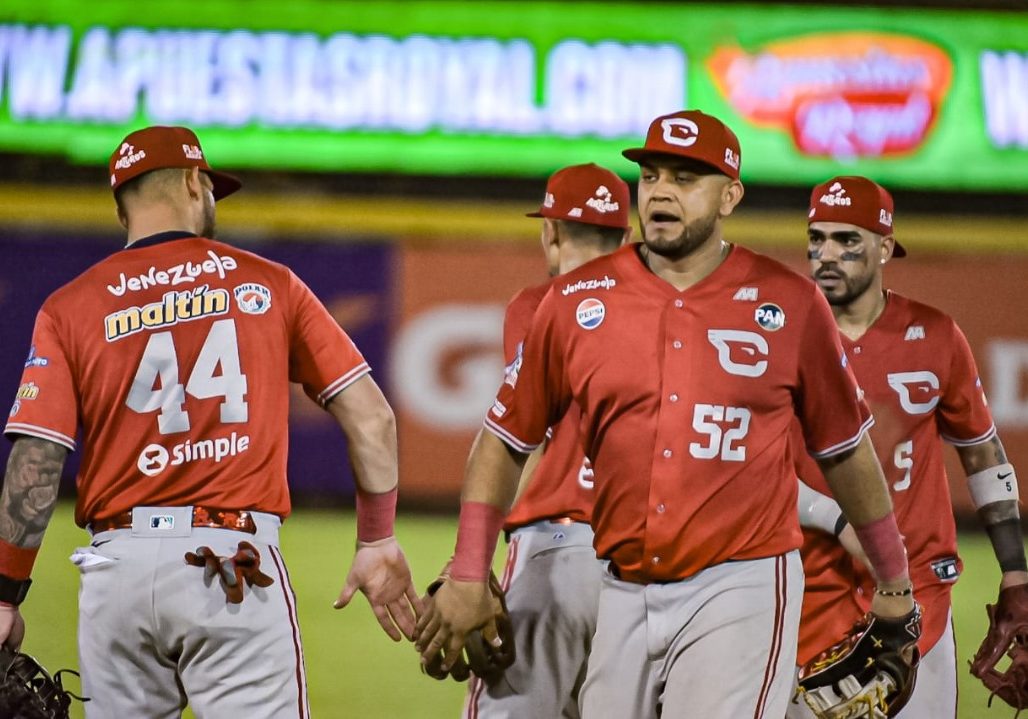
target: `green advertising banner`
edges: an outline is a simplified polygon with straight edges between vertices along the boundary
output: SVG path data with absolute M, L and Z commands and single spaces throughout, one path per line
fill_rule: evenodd
M 308 0 L 81 2 L 77 0 L 6 0 L 0 8 L 0 152 L 58 153 L 79 162 L 102 164 L 123 134 L 146 124 L 186 124 L 198 130 L 208 155 L 221 166 L 425 174 L 542 175 L 564 164 L 596 160 L 631 176 L 635 167 L 620 157 L 620 150 L 638 142 L 652 117 L 691 106 L 722 117 L 741 137 L 743 180 L 776 184 L 810 184 L 842 171 L 864 173 L 895 187 L 1010 191 L 1028 189 L 1028 14 L 799 6 L 545 2 L 343 2 Z

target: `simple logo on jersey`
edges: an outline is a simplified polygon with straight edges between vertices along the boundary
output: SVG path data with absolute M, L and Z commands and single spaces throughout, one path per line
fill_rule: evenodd
M 128 143 L 123 143 L 119 150 L 119 158 L 115 164 L 115 169 L 126 169 L 140 160 L 146 157 L 145 150 L 140 150 L 136 152 L 134 146 Z M 112 185 L 114 183 L 112 176 Z
M 174 530 L 175 520 L 174 515 L 151 515 L 149 518 L 149 528 L 153 530 Z
M 237 269 L 238 265 L 233 256 L 219 255 L 208 249 L 207 254 L 208 258 L 195 263 L 190 261 L 159 270 L 153 265 L 146 272 L 129 278 L 123 273 L 119 273 L 118 285 L 106 285 L 107 290 L 113 295 L 122 296 L 128 291 L 140 291 L 159 285 L 172 286 L 188 283 L 195 283 L 200 276 L 205 274 L 216 275 L 221 279 L 225 279 L 227 272 Z
M 766 372 L 768 365 L 766 358 L 769 352 L 768 341 L 760 334 L 748 331 L 724 329 L 712 329 L 707 332 L 709 342 L 716 348 L 720 365 L 729 374 L 747 377 L 760 377 Z
M 227 290 L 221 288 L 212 290 L 205 284 L 191 291 L 173 291 L 166 293 L 160 301 L 140 306 L 131 306 L 108 315 L 104 319 L 104 325 L 106 340 L 112 342 L 144 330 L 152 330 L 202 318 L 228 313 L 229 297 Z
M 519 342 L 517 346 L 515 356 L 511 363 L 506 366 L 504 372 L 504 383 L 509 385 L 514 389 L 516 386 L 523 360 L 523 342 Z
M 48 365 L 49 361 L 47 358 L 36 356 L 36 349 L 34 345 L 31 345 L 29 354 L 24 364 L 24 368 L 35 367 L 44 367 Z
M 784 327 L 786 319 L 784 311 L 777 305 L 773 303 L 763 303 L 755 311 L 754 319 L 759 326 L 768 331 L 774 332 Z
M 169 459 L 168 451 L 162 446 L 155 444 L 150 444 L 142 450 L 137 460 L 137 468 L 146 476 L 155 476 L 161 473 L 167 466 Z
M 921 325 L 912 325 L 907 328 L 904 339 L 906 341 L 922 340 L 926 338 L 925 328 Z
M 585 204 L 602 214 L 619 210 L 619 203 L 613 200 L 612 192 L 604 185 L 600 185 L 595 191 L 594 196 L 587 200 Z
M 936 407 L 940 399 L 938 393 L 940 386 L 939 378 L 932 371 L 915 371 L 887 374 L 887 381 L 890 387 L 897 393 L 901 406 L 906 413 L 913 415 L 920 415 L 929 413 Z
M 617 284 L 616 280 L 606 275 L 601 279 L 595 279 L 579 280 L 574 283 L 566 284 L 561 293 L 565 296 L 581 291 L 602 289 L 606 290 L 613 289 Z
M 271 308 L 271 291 L 263 285 L 255 283 L 246 283 L 235 288 L 233 292 L 239 309 L 244 313 L 257 315 L 266 313 Z
M 201 149 L 195 145 L 182 144 L 182 149 L 185 157 L 191 160 L 203 160 L 203 155 Z
M 9 417 L 13 417 L 18 414 L 21 408 L 21 403 L 19 400 L 15 400 L 9 413 Z
M 16 400 L 34 400 L 38 397 L 40 390 L 38 386 L 33 382 L 28 382 L 19 386 L 16 395 Z
M 819 199 L 819 203 L 831 206 L 850 206 L 852 203 L 851 197 L 846 196 L 846 190 L 839 182 L 835 182 L 829 187 L 828 192 L 822 195 Z
M 605 304 L 596 298 L 588 298 L 581 301 L 578 306 L 576 312 L 576 319 L 580 327 L 587 330 L 592 330 L 601 325 L 605 317 Z
M 685 147 L 689 147 L 696 143 L 699 133 L 699 129 L 695 122 L 685 118 L 665 118 L 661 123 L 663 131 L 663 140 L 669 144 Z
M 250 439 L 248 435 L 239 436 L 235 431 L 228 437 L 184 442 L 173 446 L 170 451 L 158 444 L 150 444 L 142 450 L 137 461 L 137 466 L 142 473 L 148 476 L 155 476 L 164 471 L 167 467 L 208 460 L 218 464 L 224 459 L 234 457 L 248 450 L 250 446 Z
M 740 287 L 733 296 L 733 300 L 740 301 L 756 301 L 758 298 L 758 288 L 754 287 Z

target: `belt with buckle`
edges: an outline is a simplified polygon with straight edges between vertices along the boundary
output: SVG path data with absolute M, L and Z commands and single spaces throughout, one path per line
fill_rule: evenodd
M 217 528 L 256 534 L 257 529 L 251 511 L 208 507 L 196 505 L 192 510 L 192 527 Z M 107 518 L 89 521 L 90 528 L 93 533 L 97 533 L 111 530 L 132 528 L 133 524 L 132 510 Z

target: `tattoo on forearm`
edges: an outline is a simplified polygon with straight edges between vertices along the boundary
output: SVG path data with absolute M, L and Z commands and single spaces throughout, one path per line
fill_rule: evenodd
M 41 544 L 45 530 L 56 504 L 60 479 L 67 453 L 67 448 L 50 441 L 28 437 L 20 437 L 14 443 L 7 465 L 2 492 L 0 496 L 0 539 L 21 547 L 37 547 Z

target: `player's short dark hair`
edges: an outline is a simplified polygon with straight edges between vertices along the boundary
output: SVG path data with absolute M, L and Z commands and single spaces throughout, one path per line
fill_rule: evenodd
M 559 233 L 577 243 L 584 244 L 594 244 L 606 251 L 610 251 L 620 246 L 623 240 L 626 230 L 621 228 L 603 226 L 567 220 L 558 220 L 557 224 Z
M 182 168 L 163 168 L 153 170 L 142 174 L 120 185 L 114 192 L 115 200 L 119 212 L 124 214 L 126 210 L 126 201 L 131 201 L 131 198 L 154 192 L 160 192 L 163 187 L 178 179 L 188 169 Z

